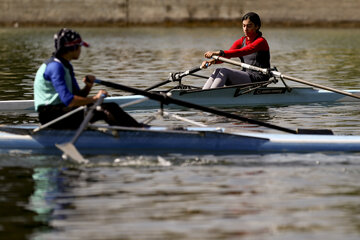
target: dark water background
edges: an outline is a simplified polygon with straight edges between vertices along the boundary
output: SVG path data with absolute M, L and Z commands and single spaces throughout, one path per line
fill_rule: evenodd
M 162 156 L 145 156 L 140 153 L 132 156 L 92 156 L 90 166 L 78 166 L 61 160 L 60 156 L 0 155 L 0 239 L 360 239 L 360 154 L 287 154 L 216 156 L 185 156 L 177 154 Z M 241 34 L 241 29 L 233 28 L 79 28 L 83 38 L 91 44 L 91 48 L 83 50 L 81 58 L 73 63 L 78 79 L 89 72 L 100 78 L 143 88 L 166 79 L 169 73 L 181 71 L 200 65 L 206 50 L 227 49 Z M 284 29 L 264 29 L 264 35 L 270 44 L 272 64 L 285 74 L 339 89 L 359 89 L 360 85 L 360 29 L 348 29 L 288 28 Z M 32 99 L 32 87 L 34 75 L 39 65 L 49 56 L 53 49 L 52 36 L 58 29 L 38 28 L 15 29 L 1 28 L 0 36 L 0 100 Z M 324 105 L 320 104 L 281 106 L 247 107 L 227 110 L 235 113 L 291 128 L 332 128 L 336 134 L 360 134 L 359 120 L 360 108 L 357 103 Z M 181 115 L 213 125 L 266 131 L 264 129 L 193 111 L 179 111 Z M 36 114 L 0 112 L 0 124 L 37 123 Z M 205 80 L 196 78 L 188 78 L 186 84 L 201 86 Z M 150 112 L 138 111 L 130 113 L 139 118 L 145 118 Z M 172 121 L 159 122 L 165 125 L 180 124 Z M 200 72 L 208 76 L 214 68 Z M 112 90 L 108 90 L 114 95 L 125 93 Z M 94 92 L 101 88 L 96 85 Z

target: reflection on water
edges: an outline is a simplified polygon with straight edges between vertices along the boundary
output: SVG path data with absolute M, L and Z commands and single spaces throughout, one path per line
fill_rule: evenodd
M 337 157 L 330 157 L 327 161 L 315 162 L 311 156 L 289 155 L 289 161 L 278 161 L 279 155 L 275 154 L 260 158 L 265 163 L 259 163 L 259 156 L 236 156 L 224 158 L 206 157 L 201 162 L 197 158 L 180 161 L 178 157 L 164 157 L 173 165 L 167 167 L 155 166 L 156 159 L 123 159 L 131 165 L 113 168 L 103 167 L 81 169 L 65 168 L 58 171 L 38 174 L 37 193 L 45 190 L 43 202 L 34 201 L 31 207 L 35 209 L 41 205 L 43 210 L 50 206 L 52 210 L 50 216 L 41 212 L 40 216 L 47 216 L 56 232 L 56 239 L 96 239 L 100 238 L 115 239 L 202 239 L 229 239 L 247 236 L 251 238 L 262 238 L 286 236 L 292 239 L 303 239 L 313 232 L 317 235 L 311 239 L 322 239 L 329 237 L 329 230 L 334 240 L 344 235 L 344 229 L 351 240 L 360 234 L 358 228 L 359 220 L 353 216 L 358 210 L 359 186 L 349 184 L 359 173 L 359 167 L 355 157 L 340 161 Z M 33 235 L 42 239 L 54 238 L 53 232 L 40 232 Z M 355 163 L 352 169 L 345 167 L 351 162 Z M 334 166 L 338 166 L 340 171 L 334 170 Z
M 101 156 L 89 158 L 92 164 L 86 167 L 75 166 L 71 163 L 63 164 L 57 159 L 31 156 L 32 167 L 4 167 L 0 169 L 2 190 L 1 207 L 2 216 L 10 216 L 0 223 L 0 236 L 16 236 L 20 239 L 27 236 L 31 239 L 170 239 L 237 239 L 243 237 L 259 239 L 284 237 L 292 239 L 303 239 L 311 236 L 312 239 L 356 239 L 360 236 L 358 212 L 360 190 L 357 179 L 360 173 L 358 155 L 294 154 L 284 154 L 229 156 L 182 156 L 174 154 L 165 156 Z M 8 160 L 23 162 L 24 166 L 29 162 L 12 155 Z
M 225 156 L 184 156 L 176 154 L 161 156 L 142 156 L 140 152 L 138 156 L 90 156 L 91 164 L 87 166 L 77 166 L 70 162 L 63 162 L 59 156 L 46 156 L 0 155 L 1 212 L 0 239 L 249 239 L 360 239 L 359 204 L 359 154 L 281 154 Z M 240 28 L 81 28 L 77 29 L 92 46 L 83 50 L 81 58 L 73 63 L 79 80 L 86 73 L 94 74 L 99 78 L 144 88 L 166 79 L 169 72 L 178 72 L 200 65 L 203 53 L 207 50 L 228 48 L 241 34 Z M 278 29 L 264 28 L 263 32 L 271 47 L 272 63 L 284 74 L 342 89 L 358 89 L 360 85 L 360 46 L 354 39 L 360 39 L 360 29 Z M 0 100 L 32 99 L 32 87 L 34 75 L 39 65 L 50 56 L 53 49 L 52 36 L 58 29 L 45 28 L 13 29 L 2 28 L 0 34 Z M 358 119 L 360 108 L 357 103 L 324 105 L 320 104 L 255 107 L 244 107 L 228 110 L 234 113 L 289 128 L 331 128 L 338 134 L 360 134 Z M 172 112 L 212 126 L 224 126 L 242 130 L 269 131 L 263 128 L 196 111 L 182 110 L 172 110 Z M 0 113 L 0 124 L 37 123 L 36 113 Z M 186 78 L 186 84 L 201 86 L 206 80 L 197 78 Z M 145 119 L 150 113 L 146 111 L 132 111 L 136 118 Z M 170 120 L 160 122 L 165 125 L 179 124 Z M 209 75 L 214 68 L 202 71 L 201 75 Z M 112 94 L 128 94 L 111 89 Z M 94 92 L 101 88 L 96 86 Z
M 3 239 L 24 239 L 25 236 L 29 236 L 33 233 L 33 229 L 41 229 L 45 230 L 48 226 L 47 221 L 42 221 L 38 218 L 38 214 L 31 209 L 28 208 L 29 200 L 35 188 L 35 183 L 32 178 L 33 170 L 28 168 L 16 167 L 9 167 L 5 168 L 0 168 L 0 191 L 1 195 L 0 204 L 0 237 Z

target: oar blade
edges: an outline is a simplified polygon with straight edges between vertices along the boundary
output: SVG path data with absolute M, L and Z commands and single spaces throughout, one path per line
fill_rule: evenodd
M 297 134 L 308 134 L 325 135 L 334 135 L 333 131 L 329 129 L 303 129 L 299 128 L 301 129 L 297 129 Z
M 69 143 L 57 144 L 55 144 L 57 148 L 59 148 L 65 155 L 65 156 L 69 157 L 76 162 L 80 164 L 88 163 L 89 161 L 82 156 L 81 154 L 71 142 L 67 142 Z

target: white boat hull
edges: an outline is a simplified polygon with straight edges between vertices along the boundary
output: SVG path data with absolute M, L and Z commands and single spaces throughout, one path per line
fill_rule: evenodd
M 245 94 L 241 94 L 239 88 L 235 87 L 225 87 L 227 88 L 212 89 L 203 91 L 187 90 L 181 90 L 175 89 L 170 92 L 171 96 L 174 98 L 208 107 L 219 107 L 224 108 L 244 106 L 275 105 L 290 105 L 299 104 L 322 103 L 353 102 L 359 102 L 360 100 L 352 97 L 324 90 L 319 90 L 311 88 L 292 88 L 291 92 L 288 92 L 284 87 L 270 87 L 257 89 Z M 34 104 L 32 100 L 15 100 L 11 101 L 0 101 L 0 111 L 34 111 Z M 115 102 L 120 105 L 146 98 L 140 95 L 131 95 L 129 96 L 109 97 L 105 99 L 105 102 Z M 130 110 L 152 109 L 160 106 L 159 102 L 152 100 L 148 100 L 137 104 L 125 107 L 123 108 Z M 360 90 L 347 90 L 345 91 L 360 96 Z M 182 107 L 170 104 L 164 106 L 171 108 L 180 108 Z

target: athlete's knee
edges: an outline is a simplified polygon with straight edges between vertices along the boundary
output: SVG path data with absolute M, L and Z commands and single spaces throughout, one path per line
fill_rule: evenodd
M 221 69 L 222 68 L 216 68 L 212 74 L 213 75 L 215 75 L 216 76 L 219 72 Z
M 227 68 L 221 68 L 219 73 L 223 74 L 224 75 L 230 75 L 228 74 L 232 72 L 233 71 Z
M 119 106 L 119 105 L 113 102 L 109 102 L 107 103 L 103 103 L 101 106 L 101 110 L 106 111 L 112 112 L 115 111 L 123 111 Z

